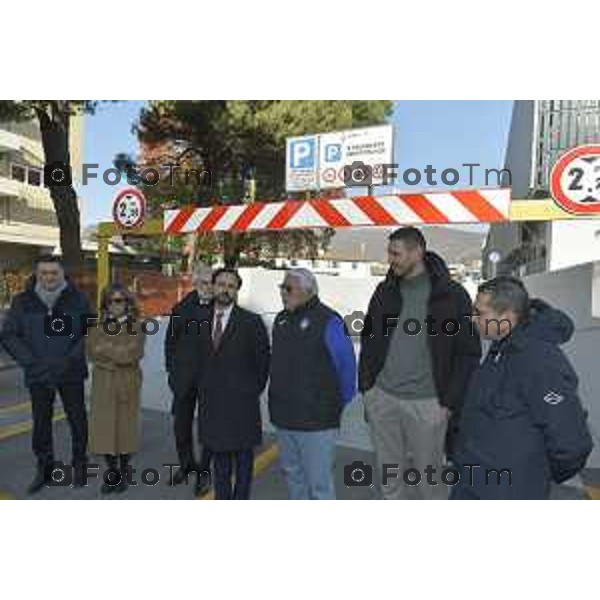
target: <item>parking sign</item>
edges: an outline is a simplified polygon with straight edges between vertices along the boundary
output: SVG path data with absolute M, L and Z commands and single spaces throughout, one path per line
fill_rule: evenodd
M 286 156 L 286 189 L 290 191 L 312 190 L 316 188 L 317 180 L 317 155 L 318 149 L 317 140 L 317 136 L 302 136 L 304 137 L 290 138 L 287 141 Z
M 287 140 L 286 165 L 286 190 L 291 191 L 299 191 L 321 189 L 335 189 L 345 187 L 344 168 L 360 161 L 372 169 L 371 185 L 381 185 L 383 181 L 383 164 L 393 164 L 393 125 L 384 125 L 371 127 L 292 138 Z

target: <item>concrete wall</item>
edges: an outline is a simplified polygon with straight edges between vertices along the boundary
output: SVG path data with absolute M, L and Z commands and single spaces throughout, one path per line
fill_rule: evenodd
M 319 294 L 322 301 L 337 311 L 343 316 L 357 310 L 366 311 L 371 296 L 376 286 L 383 278 L 371 276 L 358 279 L 350 277 L 323 275 L 316 275 L 319 286 Z M 271 270 L 256 268 L 241 268 L 240 273 L 244 282 L 239 297 L 239 305 L 264 315 L 266 320 L 269 324 L 282 307 L 278 285 L 283 281 L 285 271 Z
M 562 348 L 572 362 L 580 378 L 579 390 L 582 401 L 589 412 L 590 424 L 596 446 L 587 466 L 600 467 L 600 363 L 600 262 L 594 265 L 590 263 L 569 269 L 526 277 L 525 282 L 532 296 L 540 297 L 569 314 L 574 319 L 576 331 L 573 339 Z M 283 280 L 284 272 L 262 269 L 240 269 L 244 281 L 239 300 L 240 305 L 262 314 L 269 328 L 275 315 L 281 308 L 278 285 Z M 318 278 L 321 299 L 345 316 L 355 310 L 366 310 L 370 297 L 381 278 L 373 277 L 362 280 L 321 275 Z M 161 329 L 158 334 L 149 338 L 144 360 L 143 401 L 144 406 L 168 410 L 172 398 L 166 384 L 163 357 L 164 331 L 166 327 L 166 319 L 161 319 Z M 344 428 L 345 444 L 369 448 L 369 442 L 361 419 L 352 418 Z M 596 311 L 597 318 L 592 317 L 592 310 Z M 353 410 L 360 410 L 358 404 Z
M 279 258 L 274 261 L 277 268 L 292 268 L 297 267 L 306 268 L 316 273 L 353 278 L 362 278 L 371 276 L 371 268 L 377 264 L 365 261 L 317 259 L 316 260 L 306 259 L 297 259 Z
M 551 223 L 550 260 L 550 270 L 558 270 L 589 262 L 600 261 L 600 219 L 580 219 L 576 221 L 556 221 Z
M 571 341 L 562 347 L 574 366 L 579 376 L 579 390 L 582 401 L 589 412 L 590 425 L 595 444 L 588 466 L 600 468 L 600 317 L 598 312 L 594 318 L 593 304 L 598 302 L 600 310 L 600 263 L 587 263 L 563 270 L 529 276 L 524 280 L 532 296 L 540 297 L 569 314 L 575 323 L 575 333 Z
M 239 270 L 244 281 L 239 297 L 239 304 L 262 315 L 266 325 L 270 328 L 276 314 L 282 309 L 278 285 L 283 281 L 284 271 L 278 271 L 254 268 Z M 142 365 L 144 375 L 142 396 L 144 406 L 168 411 L 172 398 L 167 386 L 164 364 L 164 337 L 168 318 L 158 318 L 161 325 L 158 333 L 147 338 L 146 350 Z M 321 299 L 341 314 L 344 315 L 356 310 L 366 311 L 369 300 L 377 284 L 383 278 L 375 277 L 361 280 L 323 275 L 317 275 Z

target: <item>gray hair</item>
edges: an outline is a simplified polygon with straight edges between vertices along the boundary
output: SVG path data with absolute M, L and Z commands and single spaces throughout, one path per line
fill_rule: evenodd
M 294 268 L 288 270 L 286 273 L 286 277 L 294 278 L 298 280 L 303 290 L 304 290 L 312 296 L 318 295 L 318 284 L 315 275 L 309 270 L 305 268 Z
M 490 305 L 499 315 L 508 311 L 513 311 L 520 321 L 526 320 L 529 314 L 529 310 L 530 302 L 529 295 L 522 281 L 516 277 L 504 275 L 487 281 L 481 284 L 478 288 L 479 293 L 489 294 L 490 298 Z
M 199 281 L 200 278 L 203 273 L 210 272 L 212 275 L 212 268 L 207 264 L 200 262 L 198 262 L 193 265 L 192 270 L 192 275 L 191 277 L 192 281 L 192 285 L 196 285 Z

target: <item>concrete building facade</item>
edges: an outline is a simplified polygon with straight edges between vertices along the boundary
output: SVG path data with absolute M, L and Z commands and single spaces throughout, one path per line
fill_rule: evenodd
M 529 198 L 532 202 L 549 196 L 549 178 L 552 167 L 560 155 L 573 146 L 600 142 L 600 100 L 519 100 L 514 103 L 504 166 L 511 171 L 511 181 L 505 176 L 503 184 L 512 186 L 512 197 L 520 199 Z M 483 258 L 484 275 L 489 276 L 498 271 L 525 275 L 559 269 L 600 259 L 600 220 L 587 219 L 578 221 L 528 222 L 491 225 L 484 249 Z M 490 262 L 489 255 L 494 251 L 500 253 L 501 261 L 496 265 Z
M 52 252 L 59 244 L 59 230 L 50 194 L 43 181 L 44 156 L 39 128 L 36 121 L 0 123 L 0 275 L 4 270 L 18 268 L 29 265 L 35 256 L 44 251 Z M 80 180 L 82 164 L 83 116 L 76 116 L 71 118 L 70 135 L 70 149 L 74 184 Z

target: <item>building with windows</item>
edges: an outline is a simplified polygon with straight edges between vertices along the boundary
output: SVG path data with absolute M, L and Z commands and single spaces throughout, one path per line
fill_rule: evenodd
M 600 142 L 600 100 L 521 100 L 514 103 L 504 166 L 511 171 L 511 181 L 505 176 L 503 184 L 512 187 L 512 198 L 529 200 L 534 203 L 538 199 L 549 197 L 549 182 L 551 169 L 559 156 L 567 150 L 575 146 Z M 483 268 L 485 276 L 490 276 L 497 272 L 505 272 L 522 275 L 556 270 L 600 259 L 600 220 L 580 219 L 576 221 L 529 222 L 498 224 L 491 225 L 483 253 Z M 491 262 L 489 257 L 495 254 L 501 259 L 497 262 Z
M 52 252 L 59 244 L 59 230 L 49 191 L 43 185 L 44 156 L 39 128 L 36 121 L 0 123 L 0 275 L 7 270 L 17 270 L 30 267 L 33 258 L 43 252 Z M 70 148 L 74 185 L 81 180 L 82 156 L 82 142 L 83 116 L 76 116 L 71 119 L 70 134 Z

